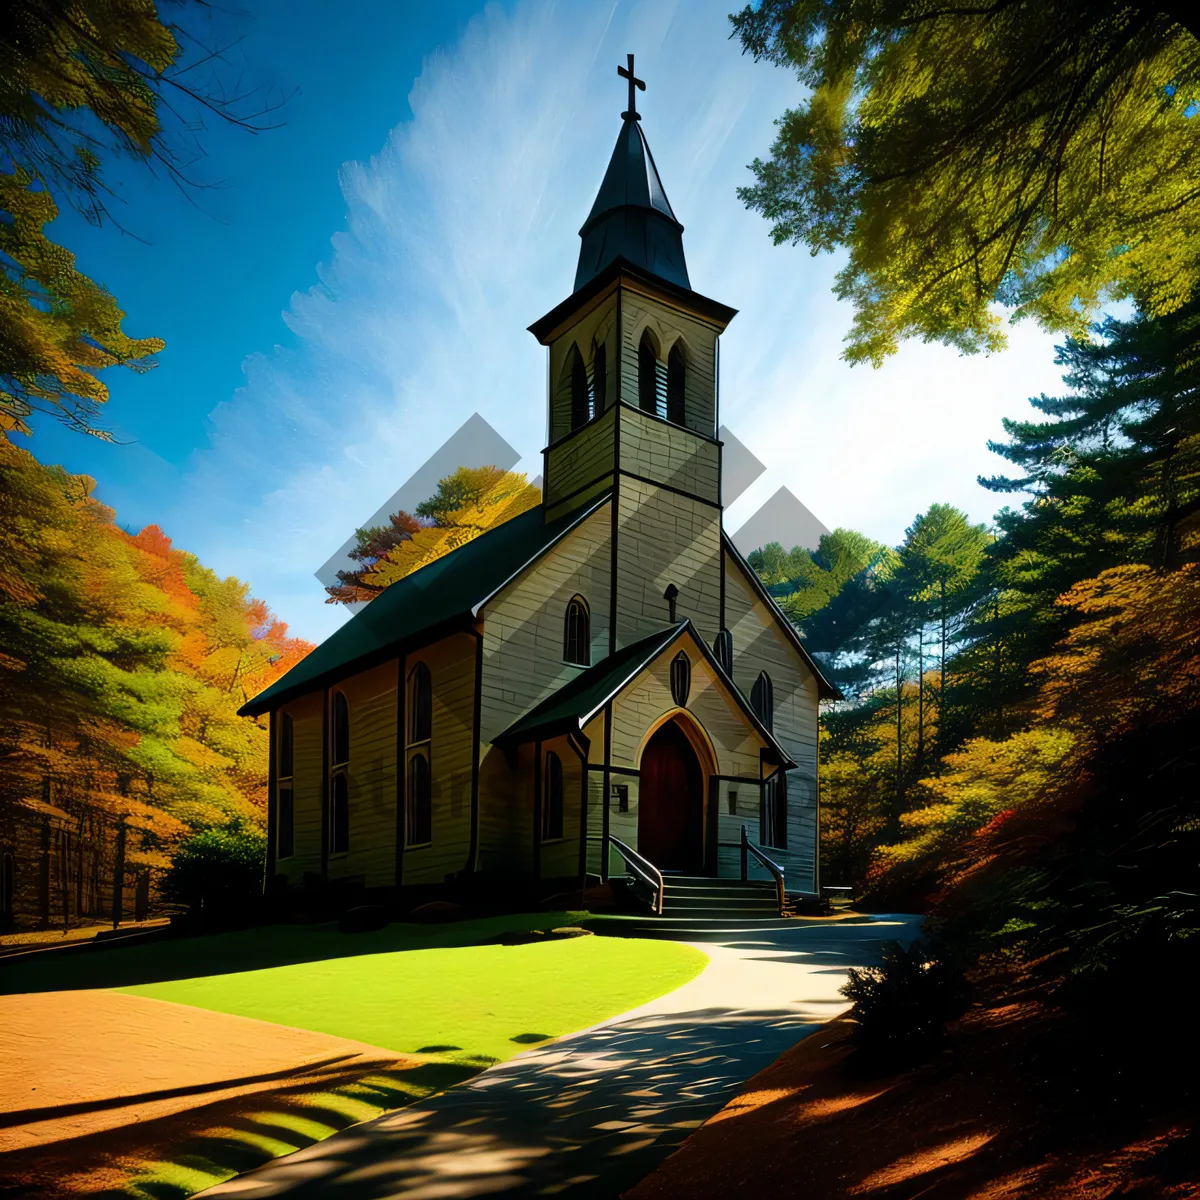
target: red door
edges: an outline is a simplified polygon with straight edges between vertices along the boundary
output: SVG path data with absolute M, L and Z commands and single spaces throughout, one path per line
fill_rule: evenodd
M 699 873 L 702 869 L 703 833 L 703 776 L 699 761 L 686 736 L 674 721 L 659 727 L 642 754 L 638 795 L 638 851 L 661 870 Z

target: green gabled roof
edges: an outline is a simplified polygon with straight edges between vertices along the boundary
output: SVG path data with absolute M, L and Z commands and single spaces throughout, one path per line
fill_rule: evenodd
M 601 709 L 630 683 L 657 657 L 685 633 L 689 635 L 718 678 L 724 683 L 737 706 L 785 767 L 796 765 L 759 717 L 735 683 L 728 676 L 705 641 L 701 638 L 690 620 L 685 620 L 617 651 L 568 682 L 509 727 L 495 741 L 502 745 L 579 732 Z
M 258 716 L 298 697 L 394 657 L 406 643 L 419 643 L 471 616 L 507 582 L 606 502 L 607 494 L 590 507 L 547 523 L 542 505 L 536 507 L 479 536 L 387 588 L 280 679 L 240 707 L 239 715 Z
M 567 731 L 577 732 L 619 691 L 687 628 L 686 622 L 657 632 L 618 651 L 580 673 L 515 722 L 497 738 L 498 742 L 528 741 L 537 736 L 550 736 Z

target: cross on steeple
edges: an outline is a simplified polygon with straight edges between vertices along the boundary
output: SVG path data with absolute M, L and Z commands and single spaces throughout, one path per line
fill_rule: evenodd
M 624 119 L 640 120 L 640 115 L 636 110 L 636 89 L 645 90 L 646 86 L 644 81 L 636 77 L 634 70 L 634 56 L 631 52 L 627 56 L 628 68 L 618 66 L 618 75 L 628 80 L 628 110 L 622 113 Z

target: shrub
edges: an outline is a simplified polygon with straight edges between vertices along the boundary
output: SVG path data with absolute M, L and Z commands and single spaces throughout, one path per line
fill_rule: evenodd
M 941 948 L 926 940 L 919 940 L 906 947 L 895 941 L 885 944 L 880 966 L 849 970 L 848 982 L 840 989 L 841 994 L 855 1003 L 850 1015 L 857 1023 L 855 1039 L 866 1059 L 879 1065 L 902 1065 L 917 1062 L 933 1053 L 944 1040 L 946 1024 L 964 1012 L 970 999 L 962 970 Z
M 162 893 L 168 901 L 183 904 L 202 913 L 205 923 L 241 923 L 254 917 L 261 908 L 267 839 L 259 832 L 236 824 L 223 829 L 213 829 L 196 833 L 180 844 L 173 856 L 162 885 Z

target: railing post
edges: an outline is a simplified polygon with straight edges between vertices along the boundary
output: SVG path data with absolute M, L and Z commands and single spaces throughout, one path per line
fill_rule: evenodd
M 741 825 L 740 866 L 740 875 L 742 883 L 748 881 L 748 840 L 745 823 Z

